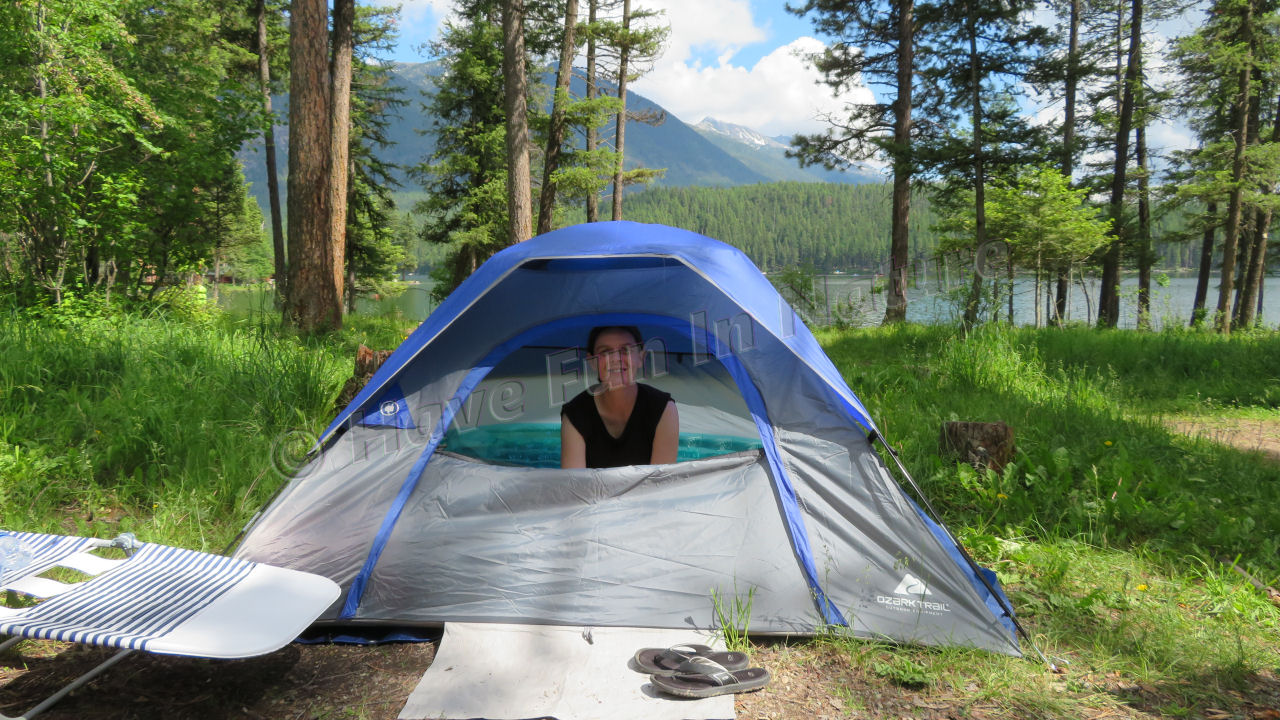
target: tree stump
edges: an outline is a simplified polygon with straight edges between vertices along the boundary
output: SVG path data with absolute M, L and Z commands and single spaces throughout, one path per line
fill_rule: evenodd
M 939 440 L 939 450 L 943 457 L 954 457 L 969 463 L 977 470 L 988 468 L 999 474 L 1012 458 L 1015 450 L 1013 429 L 1004 422 L 947 422 L 942 425 Z
M 393 350 L 383 350 L 375 351 L 361 344 L 357 349 L 353 376 L 346 381 L 335 403 L 336 410 L 340 412 L 352 401 L 386 359 L 392 354 Z

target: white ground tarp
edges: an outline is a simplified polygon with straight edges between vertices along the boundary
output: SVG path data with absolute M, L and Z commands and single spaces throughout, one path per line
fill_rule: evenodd
M 702 632 L 643 628 L 599 628 L 447 622 L 436 657 L 400 713 L 399 720 L 461 720 L 465 719 L 506 720 L 552 717 L 562 720 L 725 720 L 735 717 L 733 695 L 697 700 L 673 698 L 657 692 L 644 674 L 633 669 L 632 655 L 641 647 L 667 647 L 692 641 L 717 647 L 717 639 Z

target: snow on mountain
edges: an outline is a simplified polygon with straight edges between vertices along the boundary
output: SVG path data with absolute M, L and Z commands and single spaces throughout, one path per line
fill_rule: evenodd
M 772 148 L 785 149 L 786 145 L 747 127 L 707 117 L 693 127 L 697 130 L 722 135 L 746 145 L 761 148 Z

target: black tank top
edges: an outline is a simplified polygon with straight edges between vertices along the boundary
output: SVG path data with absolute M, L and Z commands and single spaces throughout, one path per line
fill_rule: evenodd
M 650 464 L 656 428 L 671 397 L 668 393 L 637 382 L 638 392 L 635 405 L 620 437 L 615 438 L 609 434 L 597 409 L 592 395 L 585 391 L 580 393 L 562 408 L 562 416 L 567 418 L 582 436 L 585 442 L 587 467 L 598 468 Z

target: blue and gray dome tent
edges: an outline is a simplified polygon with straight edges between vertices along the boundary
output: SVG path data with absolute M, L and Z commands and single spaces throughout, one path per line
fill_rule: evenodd
M 1013 619 L 993 575 L 974 566 L 947 531 L 904 494 L 872 447 L 877 426 L 801 321 L 744 253 L 709 238 L 666 226 L 608 222 L 570 226 L 506 249 L 482 265 L 391 355 L 363 390 L 321 435 L 315 454 L 248 529 L 236 556 L 320 574 L 338 581 L 344 593 L 320 620 L 332 624 L 434 625 L 449 621 L 684 628 L 714 626 L 713 591 L 724 599 L 751 595 L 751 631 L 808 634 L 830 625 L 846 625 L 855 635 L 929 644 L 959 644 L 1019 655 Z M 577 471 L 558 469 L 559 407 L 593 382 L 581 349 L 591 326 L 635 325 L 645 334 L 645 381 L 674 395 L 681 418 L 680 463 Z

